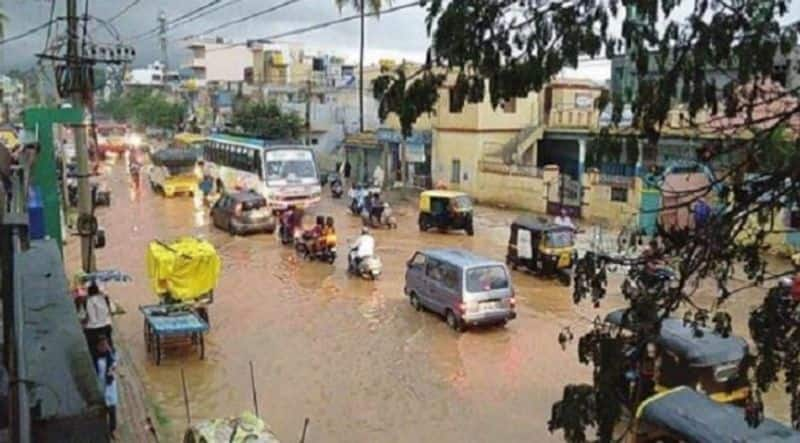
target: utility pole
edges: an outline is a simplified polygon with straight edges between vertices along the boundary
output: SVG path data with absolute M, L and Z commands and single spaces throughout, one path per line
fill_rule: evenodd
M 70 85 L 72 106 L 79 109 L 83 109 L 84 101 L 84 93 L 88 88 L 84 75 L 84 66 L 79 54 L 79 21 L 77 9 L 77 0 L 67 0 L 67 24 L 68 30 L 67 59 L 67 66 L 72 78 Z M 89 177 L 89 156 L 87 143 L 86 124 L 72 126 L 76 153 L 78 180 L 78 220 L 92 220 L 92 198 Z M 81 236 L 81 249 L 82 267 L 85 272 L 90 272 L 94 271 L 95 264 L 92 247 L 93 235 L 84 233 Z
M 312 80 L 308 79 L 306 83 L 306 98 L 305 121 L 305 126 L 306 138 L 305 142 L 307 146 L 311 146 L 311 112 L 312 90 Z
M 361 37 L 360 44 L 360 61 L 359 68 L 360 72 L 359 77 L 359 110 L 360 132 L 363 133 L 365 129 L 364 126 L 364 59 L 365 37 L 365 6 L 366 0 L 359 0 L 360 10 Z
M 168 55 L 167 46 L 167 20 L 165 12 L 162 10 L 160 10 L 158 18 L 159 26 L 159 32 L 161 49 L 161 53 L 162 59 L 164 66 L 164 77 L 165 79 L 169 69 Z

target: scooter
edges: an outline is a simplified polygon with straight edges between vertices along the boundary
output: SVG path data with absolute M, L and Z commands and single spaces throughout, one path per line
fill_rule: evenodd
M 348 272 L 366 279 L 375 280 L 382 274 L 382 263 L 379 257 L 375 255 L 363 258 L 357 266 L 355 261 L 355 249 L 351 249 L 350 253 L 348 256 Z
M 357 190 L 351 191 L 351 197 L 350 210 L 353 215 L 359 216 L 364 209 L 366 201 L 367 195 L 365 190 L 361 189 L 362 190 Z
M 383 211 L 381 212 L 380 219 L 376 220 L 373 216 L 372 218 L 366 209 L 361 212 L 362 221 L 365 226 L 369 226 L 375 229 L 382 227 L 390 229 L 397 229 L 397 221 L 393 214 L 391 206 L 388 202 L 383 204 Z

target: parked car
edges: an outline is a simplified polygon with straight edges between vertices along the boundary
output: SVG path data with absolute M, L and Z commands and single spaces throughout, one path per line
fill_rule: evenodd
M 265 198 L 254 191 L 239 191 L 232 193 L 223 193 L 212 208 L 210 214 L 214 226 L 227 231 L 233 235 L 239 235 L 262 232 L 273 233 L 276 228 L 276 220 L 268 206 Z
M 413 308 L 420 310 L 424 308 L 443 316 L 450 327 L 457 331 L 463 331 L 466 326 L 485 324 L 504 324 L 508 321 L 516 318 L 514 293 L 508 270 L 503 263 L 476 255 L 462 249 L 430 249 L 416 252 L 408 262 L 404 290 Z

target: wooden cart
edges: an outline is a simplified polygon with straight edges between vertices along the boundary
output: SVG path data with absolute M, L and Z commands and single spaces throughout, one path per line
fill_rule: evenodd
M 139 310 L 144 314 L 144 340 L 148 354 L 153 358 L 156 365 L 160 364 L 166 348 L 173 348 L 190 346 L 197 349 L 202 360 L 205 353 L 204 335 L 209 329 L 208 324 L 192 309 L 180 309 L 164 304 L 152 305 L 140 306 Z

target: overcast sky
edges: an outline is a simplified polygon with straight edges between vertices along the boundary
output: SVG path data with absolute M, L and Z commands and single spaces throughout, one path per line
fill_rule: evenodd
M 425 10 L 415 7 L 384 15 L 379 19 L 369 18 L 367 28 L 367 61 L 371 62 L 385 57 L 418 61 L 423 61 L 428 41 L 424 24 Z M 356 12 L 347 7 L 340 13 L 333 0 L 300 0 L 294 4 L 270 13 L 213 32 L 209 37 L 219 36 L 229 40 L 237 41 L 273 35 L 350 15 Z M 231 20 L 252 16 L 257 12 L 279 4 L 286 0 L 217 0 L 219 5 L 231 2 L 230 6 L 169 30 L 168 35 L 171 39 L 169 53 L 171 66 L 184 62 L 188 55 L 183 37 L 198 33 Z M 169 20 L 212 2 L 212 0 L 137 0 L 139 1 L 113 23 L 125 40 L 156 27 L 159 9 L 163 9 Z M 322 51 L 344 56 L 352 61 L 357 60 L 359 37 L 358 20 L 290 37 L 287 41 L 303 43 L 310 52 Z M 13 36 L 46 22 L 50 11 L 50 0 L 0 0 L 3 10 L 8 17 L 5 36 Z M 27 66 L 34 62 L 34 54 L 42 50 L 47 32 L 43 30 L 24 39 L 0 46 L 0 71 Z M 136 0 L 89 0 L 89 15 L 108 19 Z M 591 61 L 582 65 L 578 71 L 569 70 L 561 75 L 582 77 L 601 81 L 611 76 L 608 62 Z M 136 42 L 137 54 L 135 66 L 143 66 L 160 57 L 158 39 L 153 36 Z M 800 1 L 794 1 L 787 19 L 794 20 L 800 18 Z M 110 36 L 101 29 L 93 34 L 96 41 L 114 41 Z M 56 16 L 63 16 L 66 0 L 57 0 Z M 411 0 L 393 0 L 392 5 L 403 5 Z M 79 8 L 82 13 L 85 0 L 78 0 Z M 65 24 L 61 22 L 57 31 L 63 34 Z
M 390 58 L 423 61 L 428 42 L 424 24 L 425 12 L 422 8 L 410 8 L 367 20 L 367 61 L 371 62 L 383 58 Z M 348 7 L 340 13 L 333 0 L 301 0 L 296 3 L 268 14 L 218 30 L 209 35 L 236 41 L 268 36 L 340 18 L 356 12 Z M 245 17 L 283 2 L 285 0 L 234 0 L 230 6 L 186 24 L 168 30 L 170 63 L 185 62 L 189 53 L 183 49 L 186 43 L 182 38 L 208 29 L 228 21 Z M 209 3 L 213 0 L 141 0 L 114 23 L 124 40 L 156 27 L 159 8 L 163 9 L 169 20 Z M 308 50 L 333 53 L 355 61 L 358 55 L 359 29 L 358 20 L 290 37 L 283 41 L 302 42 Z M 0 0 L 8 19 L 6 26 L 6 36 L 14 36 L 47 21 L 50 10 L 50 0 Z M 46 34 L 45 29 L 24 39 L 0 46 L 0 71 L 27 66 L 35 61 L 34 54 L 42 50 Z M 130 4 L 134 0 L 89 0 L 90 15 L 108 19 Z M 134 43 L 137 49 L 136 66 L 146 65 L 161 56 L 157 37 L 151 37 Z M 609 76 L 609 69 L 606 64 L 594 62 L 575 74 L 601 81 Z M 114 41 L 109 35 L 100 29 L 94 34 L 97 41 Z M 66 0 L 57 0 L 56 16 L 63 16 Z M 393 0 L 393 6 L 405 4 L 410 0 Z M 79 9 L 82 13 L 84 0 L 78 0 Z M 59 32 L 64 33 L 63 21 L 59 26 Z M 233 0 L 220 0 L 221 5 Z

